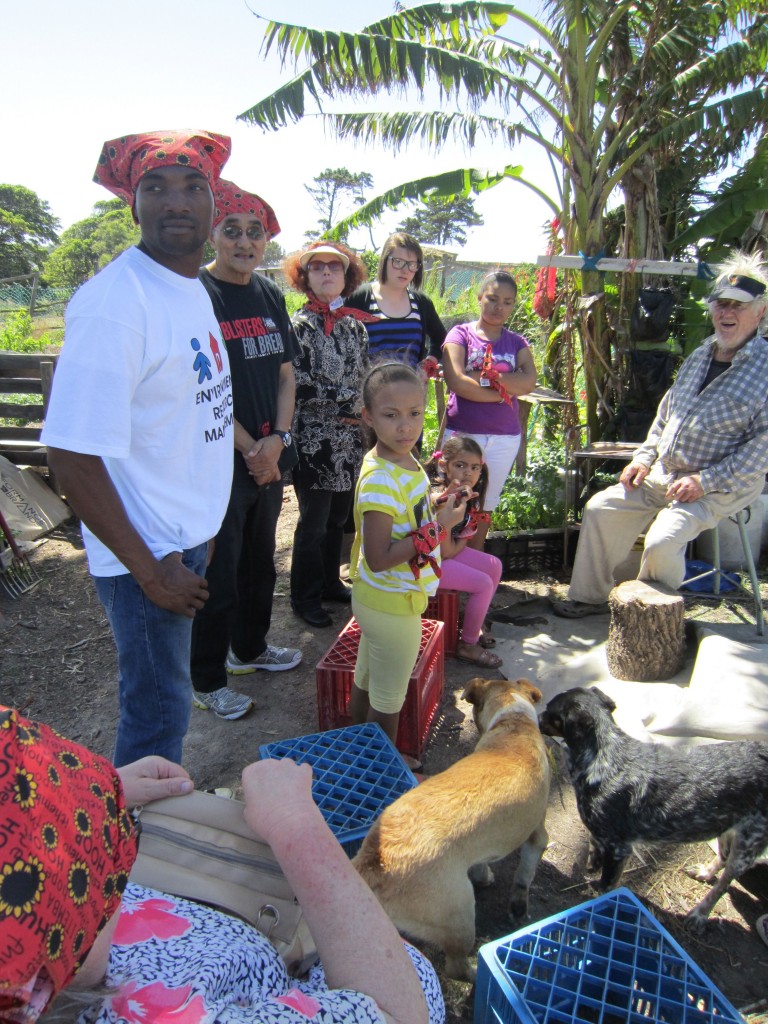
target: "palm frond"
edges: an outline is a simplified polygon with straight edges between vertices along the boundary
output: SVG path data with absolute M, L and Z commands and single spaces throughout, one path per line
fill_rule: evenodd
M 406 182 L 388 190 L 359 208 L 348 217 L 334 225 L 326 237 L 335 238 L 342 237 L 351 229 L 366 225 L 378 218 L 388 209 L 394 209 L 408 201 L 416 201 L 431 196 L 449 197 L 466 196 L 472 193 L 478 194 L 506 180 L 517 180 L 536 191 L 550 207 L 555 215 L 559 213 L 558 205 L 535 185 L 524 180 L 522 166 L 509 165 L 497 171 L 475 168 L 462 168 Z
M 733 193 L 707 210 L 673 240 L 672 245 L 679 250 L 693 244 L 706 237 L 717 238 L 727 231 L 738 237 L 747 225 L 753 214 L 768 208 L 768 187 L 760 189 L 750 189 Z

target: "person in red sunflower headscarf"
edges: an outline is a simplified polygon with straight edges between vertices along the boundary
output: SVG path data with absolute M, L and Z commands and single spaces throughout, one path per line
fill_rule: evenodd
M 328 827 L 311 796 L 311 768 L 286 759 L 258 761 L 244 769 L 245 821 L 270 845 L 300 903 L 322 959 L 302 982 L 292 979 L 270 940 L 247 923 L 211 908 L 139 886 L 128 878 L 137 853 L 137 833 L 129 809 L 163 797 L 190 793 L 193 784 L 182 767 L 154 756 L 116 770 L 101 757 L 0 705 L 0 1024 L 31 1024 L 41 1018 L 91 1024 L 139 1024 L 171 1019 L 193 1024 L 225 1019 L 232 1024 L 295 1024 L 318 1019 L 334 1024 L 355 1020 L 359 1024 L 442 1024 L 445 1012 L 437 978 L 425 957 L 405 945 Z
M 180 761 L 191 710 L 190 649 L 192 619 L 208 597 L 205 570 L 209 538 L 215 537 L 224 516 L 231 488 L 234 433 L 230 371 L 219 325 L 198 273 L 214 210 L 213 192 L 230 151 L 230 138 L 204 131 L 184 130 L 128 135 L 104 144 L 94 179 L 129 203 L 142 234 L 138 245 L 128 249 L 79 289 L 67 308 L 65 337 L 43 433 L 49 460 L 72 507 L 81 519 L 90 570 L 114 636 L 118 653 L 120 710 L 114 762 L 123 765 L 150 754 Z

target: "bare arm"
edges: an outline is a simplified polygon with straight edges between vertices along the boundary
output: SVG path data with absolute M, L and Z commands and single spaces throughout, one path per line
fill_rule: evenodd
M 392 516 L 384 512 L 370 510 L 363 513 L 363 548 L 366 561 L 372 572 L 382 572 L 409 561 L 416 554 L 412 538 L 408 536 L 392 542 Z M 440 510 L 434 518 L 448 530 L 463 519 L 466 507 L 466 500 L 456 505 L 452 497 Z
M 155 557 L 128 518 L 124 506 L 100 457 L 48 447 L 48 460 L 72 508 L 93 533 L 108 547 L 133 576 L 148 598 L 159 607 L 191 618 L 203 605 L 208 595 L 207 581 L 185 567 L 181 560 L 181 552 L 172 552 L 160 561 Z
M 281 477 L 278 462 L 284 448 L 281 438 L 274 434 L 264 438 L 255 439 L 235 420 L 235 448 L 243 455 L 250 473 L 256 482 L 261 485 L 277 481 Z M 295 376 L 292 362 L 288 361 L 282 364 L 279 376 L 276 417 L 274 429 L 283 432 L 290 431 L 293 417 L 295 398 Z
M 245 767 L 242 780 L 246 806 L 245 818 L 249 826 L 269 843 L 304 912 L 305 918 L 317 945 L 329 987 L 349 989 L 366 994 L 376 1002 L 388 1024 L 427 1024 L 428 1012 L 421 986 L 402 940 L 374 896 L 357 873 L 311 798 L 311 766 L 286 760 L 267 759 Z

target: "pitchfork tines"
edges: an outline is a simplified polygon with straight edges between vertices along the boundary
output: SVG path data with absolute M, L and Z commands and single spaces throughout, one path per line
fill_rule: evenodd
M 0 533 L 9 547 L 5 550 L 0 550 L 0 582 L 11 598 L 16 599 L 25 593 L 30 591 L 42 580 L 34 569 L 25 552 L 21 549 L 13 536 L 6 520 L 0 511 Z

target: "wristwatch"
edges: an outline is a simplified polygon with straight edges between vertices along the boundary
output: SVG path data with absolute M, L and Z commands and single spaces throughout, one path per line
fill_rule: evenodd
M 281 439 L 282 443 L 285 448 L 290 448 L 292 441 L 292 436 L 290 431 L 271 430 L 271 436 L 277 436 Z

